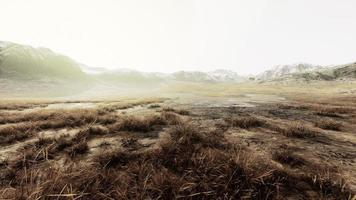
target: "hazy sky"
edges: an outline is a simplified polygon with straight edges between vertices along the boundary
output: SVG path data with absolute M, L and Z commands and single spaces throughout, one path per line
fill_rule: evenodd
M 155 71 L 170 72 L 180 70 L 201 70 L 206 71 L 221 68 L 231 69 L 243 74 L 259 72 L 274 65 L 304 62 L 315 64 L 338 64 L 356 61 L 356 0 L 0 0 L 0 40 L 46 47 L 69 56 L 90 66 L 113 68 L 132 68 L 145 71 Z

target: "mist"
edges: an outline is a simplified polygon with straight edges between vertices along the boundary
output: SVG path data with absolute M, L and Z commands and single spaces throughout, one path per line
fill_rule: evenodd
M 355 61 L 356 43 L 353 38 L 356 33 L 356 15 L 354 11 L 356 2 L 352 0 L 343 0 L 339 1 L 327 0 L 300 1 L 270 0 L 235 1 L 231 0 L 218 1 L 214 0 L 161 0 L 147 1 L 139 0 L 129 1 L 119 0 L 87 1 L 55 0 L 51 1 L 41 0 L 2 0 L 1 4 L 2 10 L 1 14 L 0 39 L 36 47 L 45 47 L 62 54 L 67 55 L 79 62 L 89 66 L 110 69 L 126 68 L 149 72 L 173 72 L 183 70 L 210 71 L 218 69 L 229 69 L 244 75 L 260 73 L 276 65 L 301 63 L 308 63 L 316 65 L 333 65 Z

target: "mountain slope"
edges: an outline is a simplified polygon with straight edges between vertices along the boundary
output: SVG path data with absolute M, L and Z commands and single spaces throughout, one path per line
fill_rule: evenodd
M 351 63 L 353 64 L 348 64 L 344 65 L 336 66 L 329 68 L 318 70 L 313 71 L 305 73 L 295 74 L 292 77 L 295 79 L 303 79 L 307 81 L 318 80 L 330 81 L 337 80 L 355 80 L 356 78 L 356 63 Z
M 323 69 L 323 67 L 304 63 L 299 63 L 301 64 L 289 65 L 283 65 L 275 66 L 275 67 L 260 74 L 256 76 L 257 79 L 262 80 L 270 80 L 282 78 L 291 74 L 299 73 L 303 73 L 318 70 Z
M 219 69 L 214 71 L 209 72 L 193 71 L 192 72 L 188 71 L 182 71 L 176 72 L 172 74 L 174 80 L 180 81 L 201 82 L 240 82 L 245 80 L 245 78 L 239 75 L 235 72 L 230 70 Z
M 352 63 L 350 64 L 333 66 L 331 67 L 325 67 L 308 65 L 302 64 L 291 66 L 279 66 L 265 72 L 257 76 L 257 80 L 278 82 L 289 81 L 309 82 L 310 81 L 327 81 L 350 80 L 356 80 L 356 63 Z
M 81 71 L 80 65 L 70 58 L 63 55 L 58 54 L 48 49 L 44 48 L 34 48 L 29 46 L 6 42 L 0 42 L 0 78 L 32 79 L 45 78 L 50 78 L 78 80 L 82 80 L 88 78 L 85 73 Z

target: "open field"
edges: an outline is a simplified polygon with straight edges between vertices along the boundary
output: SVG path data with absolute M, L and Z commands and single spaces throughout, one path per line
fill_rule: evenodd
M 226 84 L 206 85 L 193 84 L 179 85 L 163 88 L 160 97 L 109 98 L 73 99 L 3 99 L 0 104 L 0 199 L 350 199 L 354 200 L 356 192 L 356 96 L 353 92 L 354 83 L 324 83 L 317 85 L 282 85 L 252 84 L 230 85 Z

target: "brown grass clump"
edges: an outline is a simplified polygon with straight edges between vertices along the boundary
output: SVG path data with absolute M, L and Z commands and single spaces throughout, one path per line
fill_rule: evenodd
M 56 144 L 56 149 L 59 151 L 61 151 L 67 148 L 68 147 L 72 146 L 74 141 L 69 138 L 69 137 L 65 135 L 62 135 L 58 138 L 54 139 L 54 140 Z
M 142 100 L 130 101 L 114 103 L 108 104 L 109 105 L 102 106 L 98 109 L 101 114 L 104 114 L 114 112 L 118 110 L 120 110 L 132 108 L 137 106 L 148 105 L 146 104 L 159 105 L 157 104 L 151 104 L 154 103 L 160 103 L 164 102 L 164 99 L 155 99 L 151 100 Z
M 287 124 L 286 127 L 281 127 L 277 125 L 269 123 L 267 125 L 268 128 L 275 131 L 280 133 L 288 137 L 305 138 L 312 138 L 317 136 L 317 132 L 310 128 L 306 126 L 301 122 L 291 122 Z
M 41 123 L 41 128 L 57 128 L 66 126 L 72 127 L 79 126 L 87 124 L 94 122 L 105 124 L 113 124 L 116 120 L 116 116 L 108 114 L 103 116 L 98 114 L 98 110 L 92 109 L 74 109 L 72 110 L 44 110 L 22 114 L 4 114 L 0 119 L 0 123 L 4 124 L 8 123 L 31 122 L 37 122 Z
M 134 138 L 125 138 L 121 140 L 123 148 L 124 147 L 130 149 L 137 149 L 142 146 L 138 141 L 138 139 Z
M 318 106 L 314 106 L 310 109 L 314 110 L 317 115 L 331 117 L 342 117 L 341 113 L 342 114 L 346 114 L 351 113 L 355 110 L 348 107 L 331 106 L 325 105 L 316 105 Z
M 88 152 L 89 150 L 89 148 L 86 140 L 83 140 L 78 143 L 77 143 L 71 147 L 69 149 L 68 153 L 71 157 L 75 157 L 75 156 L 84 154 Z
M 108 128 L 103 126 L 93 125 L 94 126 L 90 126 L 87 131 L 88 131 L 90 135 L 104 135 L 109 134 L 109 130 Z
M 161 117 L 168 123 L 166 124 L 172 125 L 176 125 L 182 123 L 182 118 L 178 115 L 172 112 L 167 112 L 165 111 L 161 113 Z
M 23 140 L 33 136 L 35 133 L 36 128 L 35 124 L 31 123 L 27 124 L 20 124 L 8 126 L 1 128 L 0 129 L 0 144 L 10 144 L 14 142 Z
M 245 117 L 241 117 L 229 119 L 226 119 L 226 121 L 229 125 L 233 127 L 237 127 L 245 129 L 257 127 L 261 127 L 265 125 L 266 122 L 263 120 L 257 118 L 253 116 L 249 116 Z
M 328 130 L 340 131 L 342 127 L 342 123 L 334 121 L 335 120 L 328 119 L 324 119 L 319 121 L 318 120 L 315 124 L 315 126 L 316 126 L 323 129 Z
M 15 103 L 11 102 L 0 102 L 0 110 L 17 110 L 21 111 L 22 110 L 29 109 L 37 107 L 44 107 L 48 106 L 49 103 L 44 103 L 37 102 L 39 103 L 29 102 L 19 102 Z
M 116 150 L 108 152 L 103 152 L 103 154 L 101 154 L 97 155 L 94 159 L 94 163 L 100 168 L 102 169 L 105 168 L 122 167 L 133 161 L 136 157 L 137 159 L 137 154 L 118 149 L 119 150 Z
M 170 107 L 166 107 L 162 109 L 164 112 L 172 112 L 176 113 L 180 115 L 190 115 L 190 112 L 188 110 L 180 109 L 174 109 Z
M 306 161 L 301 157 L 295 154 L 293 150 L 287 149 L 280 149 L 282 150 L 275 151 L 272 155 L 273 160 L 280 162 L 280 163 L 288 165 L 292 167 L 296 167 L 300 166 L 305 165 Z
M 124 131 L 143 132 L 148 132 L 153 130 L 154 126 L 161 125 L 165 125 L 166 121 L 160 116 L 156 115 L 152 115 L 144 117 L 126 116 L 119 119 L 117 123 L 113 124 L 110 128 L 111 131 Z

